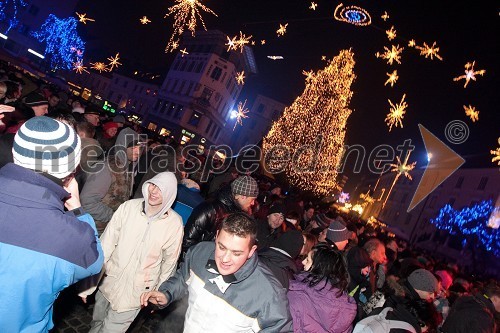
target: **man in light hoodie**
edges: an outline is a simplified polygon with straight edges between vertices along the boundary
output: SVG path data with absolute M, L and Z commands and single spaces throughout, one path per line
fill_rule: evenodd
M 104 253 L 104 276 L 97 292 L 90 333 L 103 332 L 125 332 L 141 309 L 140 297 L 143 292 L 157 290 L 162 281 L 167 280 L 175 271 L 177 261 L 181 250 L 183 231 L 182 219 L 171 207 L 177 195 L 177 181 L 175 175 L 170 172 L 162 172 L 143 184 L 142 188 L 144 199 L 133 199 L 125 202 L 117 209 L 101 237 L 101 241 Z M 86 297 L 96 290 L 97 282 L 94 286 L 79 294 L 86 303 Z

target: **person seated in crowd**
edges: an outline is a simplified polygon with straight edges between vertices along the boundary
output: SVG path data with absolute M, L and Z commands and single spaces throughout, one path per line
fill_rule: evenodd
M 342 253 L 327 244 L 317 244 L 309 253 L 304 262 L 304 271 L 296 276 L 295 280 L 290 281 L 288 296 L 294 327 L 294 332 L 346 333 L 352 331 L 352 324 L 356 315 L 357 307 L 356 300 L 347 294 L 349 276 Z
M 258 245 L 258 256 L 260 261 L 267 265 L 274 275 L 285 289 L 288 289 L 289 285 L 289 280 L 293 279 L 298 270 L 295 261 L 304 247 L 304 239 L 301 232 L 297 230 L 292 230 L 284 233 L 270 244 L 271 247 L 260 249 Z

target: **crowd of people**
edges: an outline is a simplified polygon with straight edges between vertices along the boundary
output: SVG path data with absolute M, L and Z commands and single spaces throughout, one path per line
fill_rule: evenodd
M 233 166 L 221 167 L 221 161 L 210 161 L 214 168 L 205 173 L 188 167 L 212 158 L 197 152 L 186 152 L 171 138 L 161 138 L 128 121 L 123 115 L 108 117 L 98 109 L 42 81 L 24 93 L 27 79 L 13 68 L 4 65 L 0 70 L 0 167 L 0 283 L 0 332 L 46 332 L 53 328 L 52 315 L 58 294 L 71 284 L 83 303 L 94 304 L 90 332 L 126 332 L 132 324 L 154 311 L 162 316 L 158 332 L 441 332 L 446 333 L 497 332 L 500 307 L 500 288 L 497 280 L 478 280 L 462 274 L 458 265 L 440 261 L 413 249 L 405 242 L 367 224 L 357 216 L 340 212 L 335 206 L 306 197 L 296 190 L 286 194 L 279 183 L 263 175 Z

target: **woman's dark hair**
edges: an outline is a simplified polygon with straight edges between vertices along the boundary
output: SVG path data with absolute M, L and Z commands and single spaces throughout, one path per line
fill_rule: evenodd
M 308 275 L 304 278 L 302 282 L 307 283 L 309 287 L 313 287 L 324 281 L 323 289 L 329 281 L 331 288 L 336 288 L 339 290 L 336 297 L 340 297 L 347 289 L 349 282 L 349 275 L 347 269 L 345 260 L 341 252 L 330 246 L 324 243 L 321 243 L 313 247 L 312 265 L 308 272 Z

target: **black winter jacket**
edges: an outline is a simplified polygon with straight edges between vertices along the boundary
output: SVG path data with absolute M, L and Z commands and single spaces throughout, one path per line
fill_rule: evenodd
M 213 200 L 206 201 L 195 207 L 188 220 L 185 226 L 183 244 L 183 253 L 186 253 L 190 247 L 202 241 L 212 241 L 215 239 L 217 228 L 224 218 L 230 214 L 242 211 L 235 202 L 230 188 L 229 186 L 220 190 L 218 196 Z
M 273 248 L 266 248 L 258 251 L 258 255 L 260 262 L 264 263 L 271 271 L 276 278 L 281 284 L 284 288 L 288 290 L 289 286 L 289 280 L 293 279 L 298 270 L 294 261 L 292 258 L 284 254 Z
M 494 315 L 495 311 L 493 303 L 482 294 L 476 294 L 471 296 L 463 296 L 457 299 L 453 305 L 447 318 L 442 327 L 442 332 L 447 333 L 467 333 L 471 332 L 478 333 L 496 333 L 496 328 Z

